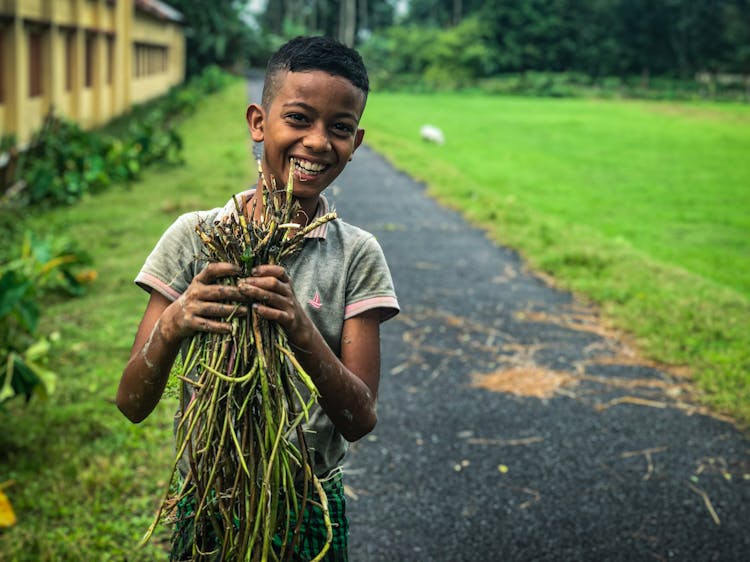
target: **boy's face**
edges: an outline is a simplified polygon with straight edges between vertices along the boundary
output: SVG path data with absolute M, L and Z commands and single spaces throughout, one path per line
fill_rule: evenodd
M 269 183 L 271 175 L 279 187 L 286 186 L 290 169 L 290 160 L 294 159 L 294 194 L 304 205 L 304 200 L 317 201 L 318 196 L 341 172 L 362 140 L 364 133 L 358 126 L 365 103 L 365 94 L 345 78 L 331 75 L 322 71 L 307 71 L 303 72 L 283 72 L 275 77 L 277 84 L 276 93 L 267 108 L 253 104 L 248 108 L 247 118 L 254 141 L 264 141 L 263 171 Z

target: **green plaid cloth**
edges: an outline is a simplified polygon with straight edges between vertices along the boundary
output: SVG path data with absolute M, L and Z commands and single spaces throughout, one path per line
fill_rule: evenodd
M 332 525 L 333 537 L 330 547 L 323 560 L 327 562 L 348 562 L 348 521 L 346 517 L 346 505 L 342 474 L 338 473 L 321 482 L 327 498 L 329 514 Z M 322 509 L 308 502 L 304 513 L 297 546 L 292 561 L 297 562 L 309 562 L 321 551 L 326 542 L 327 534 Z M 180 501 L 178 505 L 170 558 L 171 562 L 182 562 L 191 560 L 194 531 L 193 518 L 196 499 L 188 497 Z M 211 551 L 219 547 L 216 536 L 210 536 L 201 541 L 205 550 Z M 273 540 L 273 548 L 278 553 L 283 541 L 277 534 Z M 318 499 L 315 491 L 311 490 L 309 497 L 314 500 Z M 298 521 L 294 513 L 291 518 L 291 527 Z

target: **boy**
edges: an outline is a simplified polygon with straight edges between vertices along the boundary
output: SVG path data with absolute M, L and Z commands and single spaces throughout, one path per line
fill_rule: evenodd
M 259 315 L 282 326 L 299 362 L 312 378 L 321 394 L 305 428 L 315 474 L 324 482 L 334 526 L 334 539 L 327 560 L 347 560 L 347 529 L 340 466 L 348 444 L 369 433 L 375 425 L 380 362 L 379 324 L 400 311 L 389 272 L 381 249 L 372 235 L 336 219 L 310 233 L 301 252 L 283 266 L 267 265 L 257 267 L 249 278 L 239 279 L 236 287 L 215 283 L 220 278 L 239 274 L 238 267 L 223 263 L 201 264 L 194 259 L 200 254 L 200 241 L 193 230 L 199 219 L 211 221 L 234 208 L 231 200 L 224 208 L 181 216 L 162 236 L 135 281 L 151 294 L 118 388 L 117 406 L 135 424 L 146 418 L 160 400 L 172 365 L 184 341 L 198 331 L 229 333 L 231 324 L 221 321 L 234 312 L 236 302 L 255 309 Z M 369 89 L 367 73 L 357 52 L 325 37 L 299 37 L 284 45 L 268 62 L 261 106 L 252 103 L 245 114 L 253 141 L 263 142 L 262 169 L 269 183 L 285 186 L 292 165 L 294 169 L 293 193 L 302 209 L 295 219 L 302 227 L 329 210 L 322 193 L 343 170 L 365 135 L 359 124 Z M 302 561 L 317 553 L 326 540 L 321 511 L 305 514 L 306 533 L 296 554 Z M 182 559 L 180 532 L 178 527 L 171 559 Z M 240 195 L 251 210 L 252 191 Z

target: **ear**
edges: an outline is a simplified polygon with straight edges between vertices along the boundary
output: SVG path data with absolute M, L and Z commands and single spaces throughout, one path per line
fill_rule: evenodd
M 252 138 L 256 142 L 262 142 L 264 139 L 263 127 L 264 119 L 264 111 L 261 105 L 256 104 L 252 104 L 248 106 L 246 113 L 246 118 Z
M 365 130 L 360 128 L 358 128 L 355 134 L 354 145 L 352 152 L 352 153 L 362 144 L 365 132 Z

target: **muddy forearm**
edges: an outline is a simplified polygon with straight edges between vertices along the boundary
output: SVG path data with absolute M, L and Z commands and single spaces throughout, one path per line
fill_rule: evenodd
M 124 370 L 117 394 L 116 402 L 119 409 L 132 423 L 138 423 L 147 417 L 157 405 L 163 393 L 171 369 L 180 346 L 180 340 L 169 339 L 165 335 L 161 318 L 155 325 L 149 337 L 141 347 L 133 353 Z
M 353 442 L 372 431 L 377 421 L 377 398 L 367 385 L 346 367 L 330 348 L 317 329 L 313 329 L 307 342 L 301 345 L 293 345 L 296 357 L 300 364 L 311 377 L 320 393 L 319 403 L 336 427 L 347 440 Z

